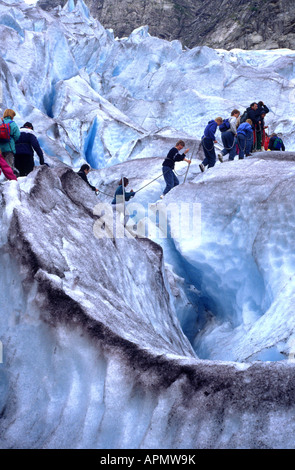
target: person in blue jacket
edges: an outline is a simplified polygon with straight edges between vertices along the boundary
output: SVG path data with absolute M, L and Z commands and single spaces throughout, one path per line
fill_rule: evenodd
M 124 193 L 125 201 L 129 201 L 131 199 L 130 198 L 134 197 L 136 193 L 132 190 L 130 192 L 126 192 L 125 189 L 129 183 L 129 182 L 128 178 L 125 177 L 119 181 L 119 185 L 116 190 L 115 193 L 114 198 L 112 202 L 112 204 L 119 204 L 124 202 L 123 193 Z M 124 192 L 123 190 L 123 184 L 124 186 Z
M 217 127 L 221 125 L 223 121 L 222 117 L 218 117 L 214 120 L 210 120 L 207 125 L 204 131 L 204 134 L 202 138 L 202 146 L 204 151 L 205 157 L 201 164 L 199 166 L 202 172 L 204 172 L 207 165 L 208 165 L 208 168 L 214 167 L 216 160 L 216 155 L 214 145 L 217 142 L 215 138 L 215 134 Z
M 237 130 L 237 140 L 239 151 L 239 159 L 244 159 L 245 153 L 247 149 L 249 142 L 252 142 L 253 134 L 252 124 L 252 120 L 251 119 L 247 119 L 244 123 L 240 124 L 240 125 Z
M 41 165 L 45 164 L 44 163 L 44 159 L 43 152 L 41 148 L 37 138 L 34 133 L 34 129 L 32 123 L 26 122 L 20 129 L 20 136 L 16 144 L 15 162 L 15 166 L 18 170 L 21 176 L 27 176 L 34 168 L 34 150 L 37 154 Z

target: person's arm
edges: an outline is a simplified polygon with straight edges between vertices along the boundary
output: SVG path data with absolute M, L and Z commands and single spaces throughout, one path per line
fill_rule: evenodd
M 214 141 L 216 140 L 215 137 L 215 133 L 217 129 L 217 124 L 215 121 L 214 124 L 211 125 L 208 129 L 208 137 Z
M 129 201 L 130 198 L 134 197 L 136 193 L 132 190 L 129 192 L 125 192 L 125 200 L 128 201 Z
M 10 126 L 11 130 L 11 136 L 16 144 L 20 136 L 20 130 L 17 124 L 13 121 Z
M 189 151 L 189 149 L 187 149 L 182 153 L 184 154 L 180 154 L 179 152 L 175 155 L 174 160 L 177 161 L 187 161 L 185 157 L 185 156 Z
M 90 184 L 86 175 L 84 171 L 79 171 L 78 174 L 88 185 L 93 191 L 97 191 L 97 187 L 96 189 L 93 185 Z
M 43 152 L 35 135 L 32 134 L 30 135 L 31 139 L 31 145 L 33 149 L 34 149 L 37 154 L 39 158 L 40 164 L 43 165 L 44 163 L 44 159 Z

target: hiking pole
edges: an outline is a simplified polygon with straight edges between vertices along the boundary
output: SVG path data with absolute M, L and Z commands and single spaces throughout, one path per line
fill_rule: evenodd
M 190 164 L 188 164 L 185 176 L 183 183 L 184 184 L 186 180 L 187 175 L 189 170 Z M 192 156 L 191 160 L 192 160 L 196 145 L 196 142 L 195 144 L 192 152 Z
M 125 228 L 125 190 L 124 179 L 122 176 L 121 180 L 122 182 L 123 198 L 123 222 Z

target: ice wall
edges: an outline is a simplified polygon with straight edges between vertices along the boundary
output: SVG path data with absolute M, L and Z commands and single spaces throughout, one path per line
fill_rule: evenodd
M 100 219 L 94 209 L 98 200 L 80 177 L 66 167 L 53 168 L 41 167 L 23 181 L 7 183 L 1 189 L 1 303 L 0 334 L 4 349 L 3 363 L 0 367 L 1 448 L 87 448 L 110 449 L 140 448 L 149 449 L 222 448 L 293 448 L 294 419 L 294 365 L 291 361 L 245 364 L 198 360 L 181 330 L 168 294 L 169 288 L 163 267 L 162 250 L 150 240 L 130 237 L 121 239 L 95 238 L 93 230 L 94 223 Z

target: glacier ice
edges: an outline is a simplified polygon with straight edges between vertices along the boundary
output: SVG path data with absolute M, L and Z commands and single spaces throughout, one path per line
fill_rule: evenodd
M 293 311 L 294 291 L 294 201 L 295 155 L 292 151 L 294 140 L 294 50 L 267 51 L 213 50 L 202 46 L 184 51 L 178 41 L 169 42 L 150 36 L 147 27 L 138 28 L 127 38 L 116 38 L 92 18 L 82 0 L 68 2 L 66 6 L 50 13 L 17 0 L 0 0 L 0 32 L 3 43 L 0 60 L 1 108 L 15 108 L 17 124 L 32 121 L 50 167 L 39 167 L 17 182 L 1 182 L 0 295 L 1 318 L 0 325 L 0 448 L 147 448 L 294 448 L 294 370 L 295 328 Z M 233 108 L 243 109 L 252 101 L 261 99 L 271 108 L 266 120 L 271 131 L 282 132 L 288 152 L 261 152 L 245 160 L 220 163 L 204 174 L 199 173 L 200 141 L 205 123 L 217 114 L 226 117 Z M 127 176 L 137 196 L 126 208 L 131 211 L 124 238 L 97 238 L 94 227 L 103 220 L 100 203 L 109 206 L 120 177 Z M 185 140 L 193 158 L 185 184 L 178 185 L 159 203 L 164 183 L 161 172 L 163 158 L 180 137 Z M 160 223 L 167 206 L 199 207 L 201 235 L 191 232 L 179 237 L 163 236 Z M 86 161 L 93 167 L 88 179 L 100 189 L 96 196 L 74 172 Z M 179 163 L 176 169 L 182 184 L 186 173 L 186 164 Z M 173 214 L 167 214 L 168 229 L 172 228 Z M 105 221 L 105 231 L 111 231 L 109 221 Z

